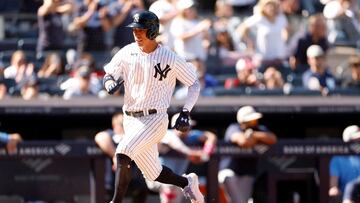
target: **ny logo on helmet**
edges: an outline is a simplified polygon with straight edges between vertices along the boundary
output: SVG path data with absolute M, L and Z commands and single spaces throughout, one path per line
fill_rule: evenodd
M 134 18 L 134 22 L 137 22 L 137 24 L 140 20 L 140 16 L 139 15 L 135 15 Z
M 159 62 L 158 64 L 154 66 L 155 70 L 154 78 L 155 77 L 156 79 L 159 74 L 159 81 L 162 81 L 163 78 L 166 78 L 168 73 L 171 69 L 169 65 L 167 64 L 165 68 L 166 69 L 161 70 L 161 66 Z

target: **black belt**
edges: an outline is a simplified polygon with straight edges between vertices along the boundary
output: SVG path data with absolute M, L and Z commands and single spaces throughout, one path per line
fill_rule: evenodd
M 147 114 L 146 113 L 146 111 L 125 111 L 126 115 L 134 117 L 141 117 L 147 115 L 153 114 L 156 114 L 157 112 L 157 110 L 155 109 L 149 109 L 147 112 L 149 113 Z

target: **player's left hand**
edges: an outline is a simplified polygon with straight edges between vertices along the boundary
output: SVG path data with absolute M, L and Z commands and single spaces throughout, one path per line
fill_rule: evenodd
M 177 131 L 178 130 L 182 132 L 186 132 L 186 131 L 190 130 L 190 112 L 186 110 L 182 110 L 179 115 L 179 116 L 176 121 L 174 127 Z

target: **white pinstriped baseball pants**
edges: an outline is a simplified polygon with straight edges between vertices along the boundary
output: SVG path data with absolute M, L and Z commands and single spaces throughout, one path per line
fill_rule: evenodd
M 166 112 L 162 113 L 153 114 L 141 117 L 133 117 L 124 115 L 123 123 L 125 134 L 123 138 L 119 143 L 116 150 L 116 153 L 124 154 L 128 156 L 133 160 L 134 160 L 138 167 L 142 172 L 145 178 L 149 180 L 155 180 L 159 176 L 162 169 L 161 163 L 159 159 L 158 144 L 163 137 L 166 133 L 168 126 L 168 116 Z

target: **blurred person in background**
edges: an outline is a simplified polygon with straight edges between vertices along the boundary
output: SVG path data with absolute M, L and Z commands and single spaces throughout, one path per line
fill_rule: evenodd
M 215 134 L 209 131 L 196 130 L 194 127 L 196 125 L 196 121 L 190 120 L 191 129 L 185 132 L 180 131 L 175 129 L 169 129 L 165 135 L 162 139 L 159 145 L 159 151 L 162 155 L 160 158 L 162 163 L 168 166 L 175 172 L 179 174 L 184 174 L 186 171 L 190 163 L 199 164 L 208 161 L 215 149 L 217 139 Z M 182 202 L 183 198 L 181 189 L 175 186 L 152 181 L 147 181 L 150 189 L 154 190 L 159 191 L 160 198 L 162 203 L 178 203 Z M 162 156 L 174 150 L 186 156 L 187 157 L 171 156 Z M 171 119 L 171 126 L 174 126 L 179 114 L 175 114 Z M 199 149 L 191 149 L 190 146 L 200 146 L 202 147 Z
M 5 84 L 4 83 L 4 79 L 2 78 L 0 78 L 0 100 L 6 97 L 7 93 L 7 88 Z
M 29 63 L 26 58 L 25 52 L 21 50 L 16 50 L 12 55 L 10 64 L 11 65 L 4 69 L 4 78 L 8 78 L 13 79 L 18 83 L 24 78 L 29 77 L 35 74 L 34 71 L 34 65 L 33 63 Z
M 358 2 L 355 0 L 335 0 L 331 1 L 328 1 L 325 6 L 323 12 L 324 15 L 328 21 L 329 29 L 329 33 L 328 38 L 331 43 L 335 43 L 339 42 L 346 43 L 349 45 L 357 46 L 359 42 L 360 36 L 360 12 Z
M 37 15 L 38 17 L 39 35 L 37 43 L 37 53 L 41 55 L 44 50 L 58 50 L 62 49 L 64 42 L 66 38 L 66 33 L 63 24 L 62 19 L 62 15 L 69 14 L 73 12 L 74 6 L 72 0 L 44 0 L 42 6 L 38 10 Z
M 313 44 L 318 45 L 322 48 L 325 53 L 329 49 L 329 44 L 327 40 L 327 25 L 324 16 L 320 13 L 321 14 L 316 14 L 309 17 L 308 20 L 307 30 L 302 37 L 297 40 L 296 47 L 293 54 L 289 59 L 290 67 L 294 73 L 301 74 L 308 70 L 309 66 L 306 53 L 307 49 Z
M 258 78 L 256 69 L 250 58 L 242 58 L 237 61 L 236 66 L 237 78 L 229 78 L 225 80 L 224 87 L 226 89 L 228 89 L 240 87 L 261 87 L 262 85 L 261 81 Z
M 228 0 L 217 0 L 215 4 L 215 15 L 213 21 L 213 29 L 215 36 L 215 46 L 215 50 L 211 48 L 209 54 L 221 56 L 219 57 L 223 59 L 221 62 L 225 65 L 230 66 L 235 66 L 236 60 L 240 57 L 241 53 L 239 52 L 243 51 L 244 47 L 236 33 L 236 29 L 241 22 L 240 16 L 234 15 L 233 7 Z M 214 44 L 214 42 L 211 43 Z
M 160 36 L 159 36 L 161 44 L 162 44 L 169 47 L 169 48 L 173 50 L 174 48 L 174 38 L 170 30 L 172 21 L 178 14 L 178 9 L 176 8 L 176 4 L 177 0 L 157 0 L 153 2 L 149 8 L 149 10 L 156 14 L 158 17 L 160 21 Z
M 348 62 L 350 70 L 350 76 L 342 79 L 342 87 L 356 88 L 360 88 L 360 55 L 357 55 L 349 57 Z
M 64 68 L 62 64 L 61 58 L 59 54 L 55 52 L 52 52 L 47 55 L 43 64 L 37 73 L 37 75 L 39 78 L 43 78 L 56 77 L 64 73 Z
M 75 75 L 75 76 L 62 83 L 60 86 L 61 89 L 65 90 L 63 97 L 65 99 L 70 99 L 75 97 L 92 96 L 98 96 L 98 94 L 101 89 L 101 83 L 99 79 L 95 76 L 92 75 L 92 72 L 90 68 L 86 65 L 82 65 L 76 70 Z
M 17 147 L 19 143 L 23 141 L 23 139 L 20 134 L 16 133 L 12 133 L 0 132 L 0 143 L 2 143 L 6 144 L 6 149 L 8 154 L 13 154 L 17 152 Z
M 5 97 L 7 94 L 7 87 L 4 80 L 4 66 L 2 62 L 0 60 L 0 100 L 4 98 L 5 98 Z
M 239 26 L 238 31 L 242 40 L 244 41 L 249 52 L 254 54 L 254 61 L 260 72 L 264 72 L 267 67 L 273 66 L 279 69 L 283 69 L 283 63 L 287 56 L 286 44 L 288 37 L 288 23 L 285 16 L 280 9 L 280 5 L 278 0 L 260 0 L 254 9 L 254 14 L 247 19 Z
M 335 89 L 336 85 L 335 79 L 331 72 L 330 72 L 326 63 L 326 54 L 323 50 L 319 45 L 311 45 L 307 50 L 307 56 L 310 67 L 303 75 L 302 78 L 304 87 L 311 90 L 316 90 L 321 91 L 322 95 L 327 95 L 329 90 L 331 90 Z
M 108 11 L 108 2 L 103 0 L 83 0 L 78 7 L 75 13 L 75 16 L 72 23 L 69 26 L 69 31 L 73 33 L 77 33 L 78 39 L 78 51 L 102 51 L 106 50 L 105 33 L 107 31 L 111 28 L 111 24 L 107 21 Z
M 331 199 L 341 199 L 346 200 L 348 197 L 343 196 L 344 194 L 345 187 L 348 183 L 357 178 L 360 177 L 360 156 L 356 156 L 352 155 L 353 156 L 334 156 L 331 158 L 329 167 L 330 173 L 330 178 L 329 195 Z M 355 142 L 360 141 L 360 130 L 359 126 L 355 125 L 350 125 L 344 129 L 342 138 L 344 142 Z
M 276 68 L 272 67 L 268 67 L 263 75 L 264 85 L 265 85 L 265 89 L 282 89 L 284 85 L 284 81 L 282 76 L 280 72 Z
M 37 76 L 30 76 L 32 77 L 24 78 L 19 84 L 21 98 L 25 100 L 29 100 L 38 98 L 39 94 L 39 83 L 37 78 L 35 77 Z
M 288 40 L 289 42 L 292 38 L 292 37 L 296 36 L 296 33 L 303 31 L 303 25 L 305 24 L 304 22 L 306 18 L 302 16 L 301 4 L 301 0 L 279 0 L 280 2 L 280 7 L 284 14 L 288 22 Z
M 114 30 L 113 37 L 113 47 L 121 48 L 128 44 L 133 42 L 133 38 L 131 30 L 125 26 L 132 22 L 132 16 L 136 13 L 144 9 L 144 5 L 142 0 L 116 0 L 111 3 L 108 7 L 108 15 L 104 20 L 108 21 L 111 26 Z
M 174 49 L 177 54 L 184 58 L 196 58 L 200 59 L 203 64 L 207 57 L 207 50 L 209 43 L 208 38 L 209 40 L 208 32 L 212 22 L 208 19 L 200 20 L 198 14 L 195 2 L 192 0 L 179 0 L 177 4 L 177 8 L 179 9 L 179 15 L 174 19 L 170 29 L 174 37 Z
M 112 116 L 112 128 L 97 133 L 94 139 L 96 143 L 100 148 L 108 157 L 107 161 L 106 159 L 105 176 L 106 202 L 109 202 L 111 200 L 114 189 L 114 181 L 115 177 L 114 170 L 116 169 L 117 161 L 115 155 L 116 146 L 123 137 L 124 136 L 123 121 L 123 115 L 120 111 Z M 127 191 L 127 196 L 131 197 L 133 203 L 145 203 L 147 198 L 147 186 L 143 177 L 140 170 L 136 166 L 136 164 L 132 161 L 132 178 L 129 187 Z
M 257 158 L 225 157 L 220 161 L 219 182 L 224 184 L 225 189 L 232 203 L 247 203 L 250 198 L 251 198 L 253 185 L 255 178 L 258 159 Z M 262 118 L 262 114 L 258 112 L 251 106 L 242 106 L 237 112 L 237 122 L 230 125 L 226 130 L 224 140 L 226 142 L 235 144 L 240 147 L 247 148 L 253 148 L 256 144 L 272 145 L 276 143 L 277 141 L 276 135 L 269 130 L 266 126 L 258 124 L 259 119 Z

